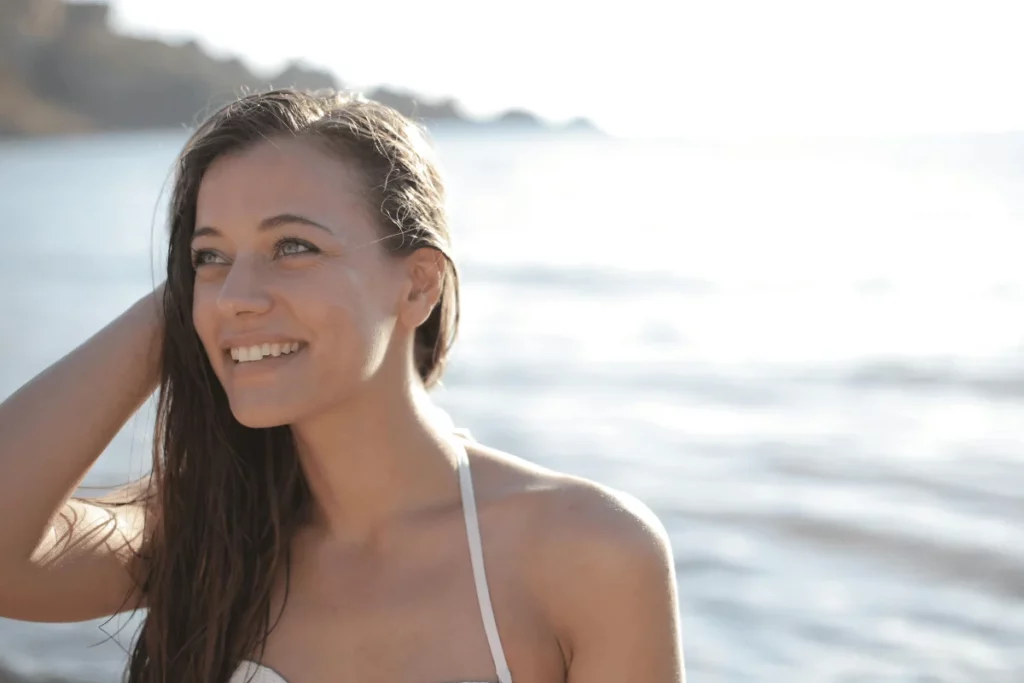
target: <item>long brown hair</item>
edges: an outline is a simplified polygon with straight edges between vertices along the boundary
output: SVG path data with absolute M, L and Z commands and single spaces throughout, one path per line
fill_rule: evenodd
M 203 174 L 215 159 L 274 137 L 299 136 L 318 143 L 362 172 L 368 205 L 378 213 L 383 248 L 399 256 L 427 246 L 446 255 L 440 303 L 416 333 L 413 358 L 422 381 L 429 387 L 439 379 L 458 324 L 458 278 L 450 253 L 442 182 L 421 128 L 391 109 L 356 96 L 277 90 L 243 97 L 216 112 L 196 130 L 179 157 L 170 207 L 170 238 L 164 299 L 165 328 L 152 477 L 151 520 L 143 555 L 141 588 L 148 613 L 130 656 L 128 683 L 225 683 L 241 660 L 259 653 L 273 624 L 271 593 L 278 575 L 288 576 L 290 538 L 309 513 L 310 495 L 288 426 L 260 429 L 245 428 L 233 417 L 225 394 L 200 343 L 192 322 L 194 275 L 190 254 L 198 191 Z

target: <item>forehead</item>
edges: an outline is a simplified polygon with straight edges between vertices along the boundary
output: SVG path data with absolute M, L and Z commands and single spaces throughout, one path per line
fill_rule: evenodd
M 244 224 L 255 224 L 267 217 L 287 213 L 304 215 L 331 226 L 355 228 L 354 223 L 364 224 L 369 217 L 363 191 L 363 183 L 350 163 L 322 149 L 315 142 L 299 139 L 272 139 L 216 159 L 203 175 L 198 192 L 196 226 L 208 225 L 226 229 Z

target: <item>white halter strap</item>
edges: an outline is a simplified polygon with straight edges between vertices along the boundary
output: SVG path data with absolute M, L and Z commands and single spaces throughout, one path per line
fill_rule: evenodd
M 471 472 L 467 453 L 464 446 L 456 441 L 459 477 L 464 514 L 474 578 L 479 605 L 486 635 L 497 674 L 500 683 L 512 683 L 511 676 L 502 646 L 490 596 L 484 563 L 482 543 Z

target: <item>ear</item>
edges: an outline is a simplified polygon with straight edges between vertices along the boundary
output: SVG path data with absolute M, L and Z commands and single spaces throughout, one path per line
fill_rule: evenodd
M 440 299 L 446 264 L 445 258 L 438 250 L 431 248 L 421 248 L 404 258 L 404 264 L 408 283 L 402 302 L 401 318 L 411 329 L 415 329 L 425 322 Z

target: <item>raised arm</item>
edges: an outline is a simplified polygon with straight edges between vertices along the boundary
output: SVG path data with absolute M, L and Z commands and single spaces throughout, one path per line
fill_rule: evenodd
M 107 505 L 86 503 L 70 499 L 85 474 L 122 426 L 152 392 L 157 384 L 162 328 L 159 316 L 162 287 L 142 298 L 118 318 L 59 361 L 53 364 L 0 404 L 0 617 L 37 621 L 75 621 L 107 615 L 135 605 L 136 596 L 126 603 L 135 583 L 133 560 L 142 546 L 143 507 L 137 504 Z

